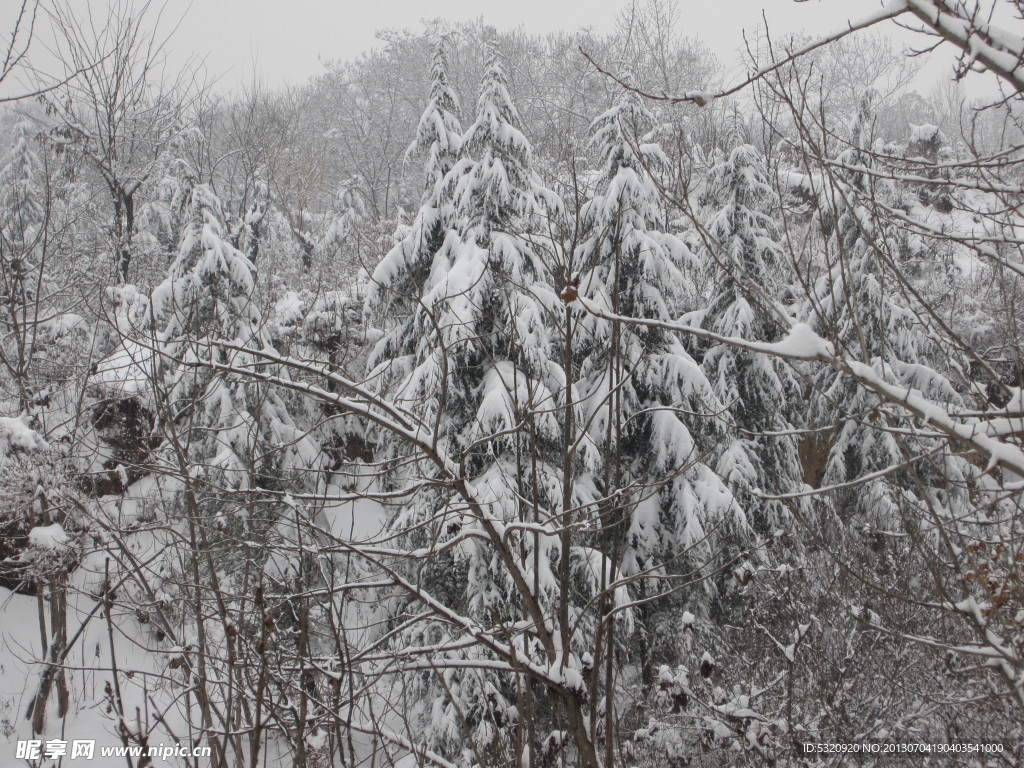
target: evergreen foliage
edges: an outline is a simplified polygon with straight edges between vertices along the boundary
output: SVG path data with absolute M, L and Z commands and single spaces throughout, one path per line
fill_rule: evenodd
M 766 177 L 763 159 L 753 145 L 741 144 L 732 148 L 710 172 L 706 202 L 715 210 L 707 227 L 711 242 L 704 267 L 711 273 L 711 302 L 702 314 L 702 326 L 720 335 L 758 341 L 776 341 L 787 313 L 778 301 L 790 282 L 788 265 L 773 216 L 778 201 Z M 707 350 L 701 365 L 724 406 L 732 437 L 720 448 L 716 471 L 740 497 L 754 530 L 764 537 L 792 525 L 785 501 L 760 499 L 760 493 L 775 496 L 794 493 L 802 488 L 801 470 L 794 433 L 800 392 L 788 362 L 720 343 Z
M 728 489 L 704 461 L 718 438 L 717 426 L 697 415 L 722 407 L 708 379 L 673 332 L 602 319 L 593 314 L 582 317 L 580 395 L 586 406 L 590 435 L 607 464 L 596 483 L 600 493 L 614 499 L 616 507 L 603 525 L 610 527 L 604 546 L 617 560 L 623 576 L 648 575 L 638 584 L 641 598 L 660 592 L 658 577 L 677 575 L 713 562 L 718 543 L 746 531 L 746 518 Z M 598 307 L 622 316 L 667 321 L 692 298 L 686 274 L 697 266 L 690 250 L 669 231 L 653 173 L 668 164 L 663 153 L 649 136 L 654 119 L 634 95 L 627 94 L 592 123 L 592 140 L 602 162 L 594 193 L 581 212 L 585 234 L 577 259 L 584 267 L 579 279 L 580 292 Z M 647 645 L 661 647 L 661 658 L 672 661 L 671 635 L 652 617 L 644 628 Z M 645 675 L 650 675 L 655 652 L 645 648 L 640 654 Z M 705 599 L 689 596 L 686 601 L 706 609 Z
M 870 213 L 866 201 L 872 193 L 884 195 L 884 190 L 872 190 L 870 139 L 875 92 L 867 91 L 851 128 L 850 146 L 838 159 L 850 169 L 837 190 L 842 205 L 835 229 L 836 264 L 819 280 L 813 302 L 813 318 L 820 332 L 836 340 L 843 351 L 869 365 L 884 380 L 920 391 L 925 397 L 951 405 L 960 404 L 960 397 L 946 378 L 933 367 L 935 351 L 915 313 L 898 302 L 896 277 L 887 262 L 897 250 L 893 232 Z M 823 479 L 826 485 L 842 484 L 904 464 L 909 471 L 872 479 L 836 496 L 841 519 L 882 531 L 903 530 L 907 502 L 915 509 L 922 506 L 921 490 L 943 509 L 951 502 L 950 493 L 959 494 L 942 477 L 962 479 L 964 475 L 957 459 L 942 455 L 910 464 L 929 452 L 930 440 L 900 439 L 892 429 L 908 424 L 885 409 L 878 397 L 836 370 L 822 369 L 815 378 L 810 413 L 815 426 L 838 425 Z M 912 475 L 919 472 L 925 479 L 919 488 Z

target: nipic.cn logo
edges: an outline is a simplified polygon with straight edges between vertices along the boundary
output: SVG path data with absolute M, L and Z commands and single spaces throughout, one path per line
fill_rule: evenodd
M 98 754 L 102 757 L 147 757 L 165 760 L 172 758 L 209 757 L 212 749 L 208 746 L 171 745 L 133 746 L 106 746 L 97 748 L 95 740 L 88 740 L 33 739 L 17 741 L 15 759 L 29 761 L 55 760 L 63 758 L 67 760 L 91 760 Z

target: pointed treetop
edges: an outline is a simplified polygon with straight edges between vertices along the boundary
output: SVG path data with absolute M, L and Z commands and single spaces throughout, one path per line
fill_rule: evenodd
M 434 54 L 431 69 L 432 79 L 429 102 L 420 119 L 415 138 L 405 154 L 407 159 L 417 156 L 426 156 L 425 171 L 424 203 L 436 198 L 445 175 L 455 166 L 463 147 L 462 126 L 458 117 L 459 107 L 458 98 L 450 84 L 448 74 L 447 47 L 450 33 L 439 38 Z
M 593 120 L 590 127 L 591 135 L 591 145 L 598 148 L 603 166 L 601 175 L 606 179 L 614 176 L 620 167 L 637 168 L 653 163 L 655 168 L 663 167 L 667 161 L 661 151 L 653 152 L 654 145 L 647 140 L 656 123 L 655 118 L 637 94 L 625 89 L 613 106 Z
M 488 62 L 477 104 L 477 117 L 465 135 L 465 149 L 476 162 L 472 172 L 460 189 L 461 202 L 468 215 L 468 222 L 471 227 L 478 227 L 485 235 L 496 229 L 513 229 L 515 220 L 530 214 L 535 210 L 537 203 L 533 190 L 534 186 L 529 168 L 531 148 L 520 126 L 520 118 L 509 93 L 507 79 L 494 43 L 489 46 Z
M 738 108 L 734 106 L 732 112 L 727 114 L 725 118 L 726 128 L 725 144 L 727 148 L 732 149 L 744 145 L 749 144 L 749 128 Z
M 858 111 L 851 127 L 851 144 L 858 150 L 863 151 L 867 149 L 871 126 L 873 120 L 875 106 L 879 98 L 878 91 L 873 87 L 867 87 L 864 92 L 858 107 Z
M 709 317 L 716 317 L 715 323 L 726 321 L 724 308 L 738 299 L 738 284 L 742 282 L 762 288 L 767 296 L 775 296 L 781 290 L 780 277 L 787 267 L 779 241 L 780 234 L 772 213 L 778 203 L 777 195 L 769 183 L 763 155 L 751 144 L 738 144 L 711 170 L 705 202 L 717 208 L 708 225 L 709 232 L 716 240 L 714 257 L 709 265 L 714 276 L 716 296 L 709 308 Z M 716 332 L 729 327 L 728 334 L 763 336 L 773 324 L 758 310 L 756 328 L 713 325 Z
M 168 278 L 154 290 L 152 300 L 154 315 L 163 329 L 163 337 L 168 340 L 186 336 L 232 340 L 242 345 L 253 344 L 264 346 L 258 310 L 252 299 L 255 283 L 255 268 L 242 252 L 232 246 L 226 238 L 220 201 L 206 185 L 189 185 L 184 193 L 186 197 L 185 212 L 186 220 L 177 255 L 169 270 Z
M 875 107 L 878 100 L 878 91 L 870 86 L 864 91 L 856 114 L 850 126 L 850 147 L 840 155 L 840 160 L 847 165 L 867 168 L 872 165 L 870 142 Z M 858 191 L 862 192 L 866 190 L 867 182 L 866 174 L 862 172 L 851 172 L 850 182 Z

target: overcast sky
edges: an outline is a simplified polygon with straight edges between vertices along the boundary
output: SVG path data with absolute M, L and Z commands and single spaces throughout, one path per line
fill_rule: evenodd
M 522 26 L 532 32 L 591 27 L 598 32 L 609 32 L 625 3 L 621 0 L 430 0 L 423 2 L 405 0 L 196 0 L 184 17 L 176 46 L 191 46 L 197 55 L 208 54 L 207 65 L 212 74 L 226 73 L 225 82 L 249 79 L 253 65 L 267 83 L 302 82 L 321 71 L 320 59 L 348 59 L 375 45 L 374 31 L 387 27 L 418 27 L 420 19 L 440 17 L 455 21 L 481 18 L 500 29 Z M 679 0 L 684 34 L 700 36 L 720 57 L 727 60 L 742 43 L 744 27 L 751 29 L 760 24 L 763 10 L 774 35 L 807 29 L 811 33 L 828 30 L 846 18 L 853 3 L 816 0 L 798 4 L 790 0 Z M 188 7 L 184 0 L 171 0 L 171 9 Z
M 591 28 L 597 32 L 611 31 L 616 16 L 629 0 L 445 0 L 195 0 L 166 0 L 165 20 L 181 23 L 171 42 L 171 65 L 179 66 L 192 55 L 205 59 L 208 77 L 218 79 L 218 89 L 226 91 L 252 81 L 254 74 L 267 85 L 300 84 L 323 71 L 322 60 L 351 58 L 376 45 L 375 30 L 388 27 L 418 28 L 421 19 L 439 17 L 457 21 L 482 17 L 497 28 L 524 27 L 531 32 Z M 859 18 L 878 4 L 872 0 L 806 0 L 680 0 L 681 33 L 700 37 L 726 65 L 738 61 L 744 31 L 753 31 L 766 19 L 774 39 L 796 32 L 816 34 L 836 29 L 851 18 Z M 33 64 L 46 71 L 55 68 L 40 45 L 32 49 Z M 13 0 L 0 0 L 0 29 L 9 30 Z M 72 0 L 77 7 L 87 4 L 100 14 L 110 0 Z M 889 22 L 883 28 L 904 42 L 912 39 Z M 929 66 L 929 77 L 937 77 L 950 60 L 943 56 L 943 65 Z M 47 40 L 47 29 L 39 29 L 39 40 Z

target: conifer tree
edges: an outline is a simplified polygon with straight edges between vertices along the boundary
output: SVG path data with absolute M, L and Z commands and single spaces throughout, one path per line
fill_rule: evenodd
M 780 236 L 771 214 L 778 201 L 767 181 L 763 159 L 755 147 L 744 143 L 732 148 L 711 171 L 706 199 L 715 209 L 707 228 L 709 237 L 706 267 L 711 275 L 712 299 L 702 314 L 702 326 L 718 334 L 758 341 L 775 341 L 779 335 L 781 307 L 777 303 L 787 283 L 788 264 L 778 240 Z M 729 439 L 723 443 L 715 469 L 739 497 L 755 532 L 770 536 L 790 515 L 782 501 L 763 500 L 750 491 L 773 495 L 796 493 L 802 485 L 801 467 L 793 432 L 799 393 L 791 367 L 780 359 L 721 344 L 707 350 L 701 365 L 726 409 L 724 416 L 729 421 Z
M 532 237 L 534 217 L 544 206 L 557 207 L 557 199 L 539 185 L 529 167 L 530 153 L 496 50 L 492 48 L 477 105 L 476 119 L 460 140 L 454 135 L 443 69 L 436 67 L 431 103 L 421 123 L 419 145 L 429 146 L 424 201 L 409 237 L 394 249 L 374 275 L 382 290 L 393 286 L 418 299 L 403 330 L 385 338 L 374 351 L 372 373 L 381 388 L 436 428 L 439 447 L 464 467 L 467 484 L 491 526 L 517 521 L 551 525 L 551 512 L 562 503 L 560 470 L 556 462 L 562 441 L 555 400 L 564 378 L 553 358 L 548 309 L 557 299 Z M 520 618 L 511 576 L 496 547 L 515 552 L 520 570 L 528 574 L 540 601 L 551 604 L 558 590 L 550 571 L 556 548 L 555 536 L 514 534 L 499 544 L 484 532 L 484 521 L 469 516 L 453 490 L 440 485 L 423 489 L 391 519 L 397 534 L 411 529 L 410 540 L 435 541 L 460 533 L 464 540 L 457 552 L 436 559 L 416 577 L 431 593 L 489 629 Z M 421 721 L 430 748 L 456 759 L 471 760 L 469 741 L 488 755 L 511 754 L 516 691 L 514 676 L 493 667 L 489 650 L 460 646 L 438 651 L 440 680 L 419 674 L 412 682 L 416 699 L 434 702 Z M 442 650 L 457 639 L 442 622 L 418 623 L 400 639 L 409 648 L 429 645 Z M 528 661 L 537 651 L 522 633 L 507 638 Z M 405 466 L 410 477 L 431 477 L 433 469 Z M 455 163 L 453 149 L 461 144 L 463 156 Z M 408 268 L 418 258 L 423 267 Z
M 152 292 L 152 311 L 160 356 L 160 386 L 165 388 L 174 421 L 187 424 L 191 432 L 189 459 L 221 477 L 230 488 L 281 488 L 284 475 L 301 472 L 317 464 L 318 447 L 295 425 L 279 392 L 247 376 L 216 370 L 215 365 L 249 369 L 261 362 L 256 352 L 272 348 L 254 298 L 254 268 L 244 255 L 226 241 L 219 199 L 205 186 L 187 182 L 184 224 L 177 255 L 164 282 Z
M 458 116 L 459 106 L 457 97 L 448 80 L 447 37 L 437 43 L 431 67 L 432 81 L 429 102 L 420 119 L 415 138 L 405 154 L 407 159 L 424 157 L 424 182 L 419 211 L 411 225 L 394 248 L 383 258 L 374 271 L 367 307 L 373 316 L 383 318 L 397 314 L 401 320 L 377 347 L 376 356 L 393 359 L 401 352 L 408 353 L 418 334 L 427 329 L 414 327 L 410 315 L 414 314 L 435 257 L 450 232 L 457 228 L 451 174 L 460 158 L 463 130 Z
M 395 401 L 435 420 L 444 432 L 454 411 L 445 405 L 449 385 L 442 373 L 446 368 L 442 316 L 445 311 L 446 274 L 451 252 L 455 251 L 463 230 L 462 219 L 455 200 L 456 179 L 472 165 L 462 157 L 463 143 L 462 127 L 458 117 L 458 100 L 448 81 L 447 38 L 439 39 L 432 62 L 430 100 L 420 119 L 415 139 L 407 151 L 407 157 L 424 157 L 424 181 L 420 208 L 410 228 L 400 232 L 401 238 L 374 270 L 366 301 L 366 314 L 385 328 L 368 359 L 372 387 Z M 394 523 L 396 528 L 431 515 L 444 503 L 445 494 L 427 491 L 415 497 Z M 383 430 L 375 438 L 376 456 L 382 460 L 399 460 L 405 450 L 404 443 Z M 402 477 L 394 474 L 384 475 L 384 483 L 402 484 Z
M 652 596 L 660 589 L 656 578 L 709 564 L 714 539 L 730 530 L 746 528 L 742 512 L 722 482 L 703 461 L 717 430 L 712 419 L 699 416 L 721 408 L 712 386 L 675 334 L 664 330 L 605 320 L 589 314 L 582 319 L 580 395 L 587 406 L 592 439 L 600 448 L 607 464 L 597 484 L 604 496 L 618 500 L 603 523 L 607 532 L 602 549 L 613 554 L 625 575 L 650 574 L 651 579 L 638 582 L 642 596 Z M 602 162 L 595 193 L 581 212 L 586 234 L 577 259 L 583 267 L 578 290 L 593 303 L 617 315 L 667 321 L 691 298 L 686 273 L 696 267 L 693 256 L 678 238 L 669 233 L 653 171 L 666 168 L 667 160 L 650 135 L 654 119 L 634 94 L 627 94 L 592 123 L 592 139 Z M 657 624 L 668 616 L 645 608 L 642 662 L 645 678 L 651 676 L 656 656 L 669 653 L 673 634 Z
M 456 410 L 447 406 L 449 378 L 457 379 L 459 370 L 446 367 L 445 331 L 447 272 L 451 252 L 456 250 L 463 228 L 455 198 L 456 164 L 462 173 L 470 164 L 461 158 L 463 142 L 457 99 L 448 82 L 445 39 L 438 42 L 433 61 L 430 100 L 420 120 L 416 138 L 407 151 L 407 157 L 424 156 L 424 182 L 420 208 L 410 228 L 399 232 L 400 240 L 374 270 L 366 302 L 366 314 L 384 327 L 384 333 L 367 360 L 372 388 L 425 417 L 423 422 L 436 424 L 445 448 L 458 449 L 458 443 L 449 439 Z M 449 488 L 427 484 L 392 512 L 387 526 L 410 548 L 433 543 L 447 531 L 446 511 L 453 498 Z M 459 754 L 458 744 L 466 738 L 455 713 L 445 705 L 445 692 L 432 675 L 412 674 L 407 681 L 414 700 L 421 702 L 415 726 L 426 728 L 426 740 L 431 748 L 450 755 Z M 418 573 L 414 564 L 407 574 L 445 604 L 462 605 L 466 587 L 466 560 L 449 551 L 438 555 Z M 439 480 L 437 469 L 422 461 L 410 466 L 409 446 L 384 429 L 373 434 L 376 459 L 393 462 L 395 469 L 381 475 L 382 484 L 400 488 L 415 482 L 417 476 Z M 448 636 L 442 627 L 419 621 L 393 639 L 397 649 L 404 650 L 443 643 Z M 384 607 L 389 616 L 422 611 L 422 607 L 400 593 Z
M 165 440 L 160 455 L 181 482 L 175 485 L 178 514 L 170 516 L 169 527 L 178 541 L 192 541 L 192 550 L 169 564 L 165 592 L 198 601 L 184 628 L 199 639 L 199 653 L 206 657 L 196 695 L 224 711 L 228 726 L 238 701 L 252 694 L 242 705 L 288 724 L 295 736 L 295 760 L 303 762 L 306 703 L 279 708 L 254 690 L 230 682 L 240 666 L 254 669 L 261 665 L 279 670 L 259 686 L 274 686 L 282 696 L 301 701 L 316 693 L 317 681 L 307 666 L 321 632 L 325 607 L 309 595 L 327 565 L 313 566 L 319 542 L 310 511 L 297 505 L 290 494 L 317 491 L 322 458 L 319 446 L 292 416 L 282 389 L 263 377 L 286 377 L 286 371 L 263 356 L 274 351 L 255 299 L 255 268 L 245 255 L 228 242 L 220 201 L 209 188 L 185 177 L 181 186 L 181 239 L 167 278 L 152 292 L 148 346 L 157 353 L 146 364 L 159 414 L 157 429 Z M 270 647 L 263 639 L 267 622 L 276 623 L 279 639 Z
M 455 279 L 461 284 L 461 301 L 449 303 L 450 318 L 446 324 L 458 368 L 474 378 L 473 387 L 458 387 L 456 398 L 468 397 L 472 422 L 463 436 L 473 442 L 512 427 L 514 414 L 551 406 L 561 378 L 552 368 L 552 341 L 544 310 L 554 302 L 547 266 L 531 237 L 535 219 L 543 207 L 557 208 L 557 198 L 538 183 L 529 167 L 531 151 L 510 96 L 497 51 L 492 50 L 477 106 L 477 117 L 464 136 L 467 155 L 472 158 L 473 167 L 458 179 L 458 206 L 464 229 L 456 250 L 450 253 L 449 282 Z M 540 415 L 533 431 L 541 442 L 559 445 L 557 421 Z
M 447 252 L 459 238 L 462 229 L 455 199 L 455 181 L 459 173 L 464 172 L 469 162 L 460 160 L 464 142 L 457 97 L 449 82 L 447 54 L 448 36 L 437 41 L 431 68 L 432 79 L 429 100 L 418 124 L 415 138 L 406 151 L 407 159 L 423 157 L 423 188 L 420 207 L 410 227 L 399 233 L 400 239 L 375 268 L 366 300 L 366 314 L 384 328 L 384 334 L 369 355 L 368 366 L 373 373 L 372 386 L 402 404 L 435 415 L 440 407 L 446 386 L 438 373 L 445 365 L 438 346 L 440 341 L 433 295 L 436 280 L 442 276 Z M 387 432 L 380 432 L 375 439 L 378 459 L 396 459 L 403 449 Z
M 6 245 L 23 247 L 32 240 L 42 222 L 43 212 L 37 187 L 41 170 L 41 163 L 32 145 L 35 133 L 32 123 L 24 120 L 15 124 L 12 133 L 12 142 L 7 162 L 0 171 L 0 232 Z
M 920 391 L 926 397 L 949 405 L 961 400 L 947 379 L 932 366 L 934 351 L 915 314 L 897 301 L 895 280 L 885 263 L 885 254 L 894 252 L 893 233 L 866 208 L 872 195 L 884 195 L 886 190 L 872 187 L 869 170 L 873 165 L 870 140 L 874 91 L 867 91 L 851 128 L 850 146 L 838 159 L 849 169 L 839 181 L 839 215 L 835 230 L 836 264 L 817 284 L 813 315 L 819 332 L 834 339 L 845 353 L 870 365 L 882 379 Z M 810 418 L 819 426 L 837 425 L 836 439 L 829 453 L 824 478 L 825 485 L 844 483 L 906 463 L 908 459 L 890 427 L 899 426 L 874 394 L 856 384 L 849 376 L 828 368 L 815 376 Z M 930 470 L 928 460 L 919 463 L 914 470 L 931 479 L 919 486 L 908 473 L 895 473 L 867 481 L 836 495 L 841 518 L 884 531 L 901 528 L 901 503 L 920 504 L 922 488 L 943 509 L 949 502 L 947 477 L 963 477 L 957 461 L 941 454 Z M 927 441 L 911 440 L 912 452 L 927 452 Z
M 19 409 L 24 411 L 32 401 L 32 386 L 29 369 L 36 341 L 41 312 L 39 290 L 43 276 L 40 260 L 43 240 L 44 210 L 41 200 L 40 179 L 41 163 L 32 145 L 35 133 L 31 122 L 21 121 L 14 125 L 11 147 L 7 162 L 0 171 L 0 326 L 4 330 L 0 357 L 14 381 Z

